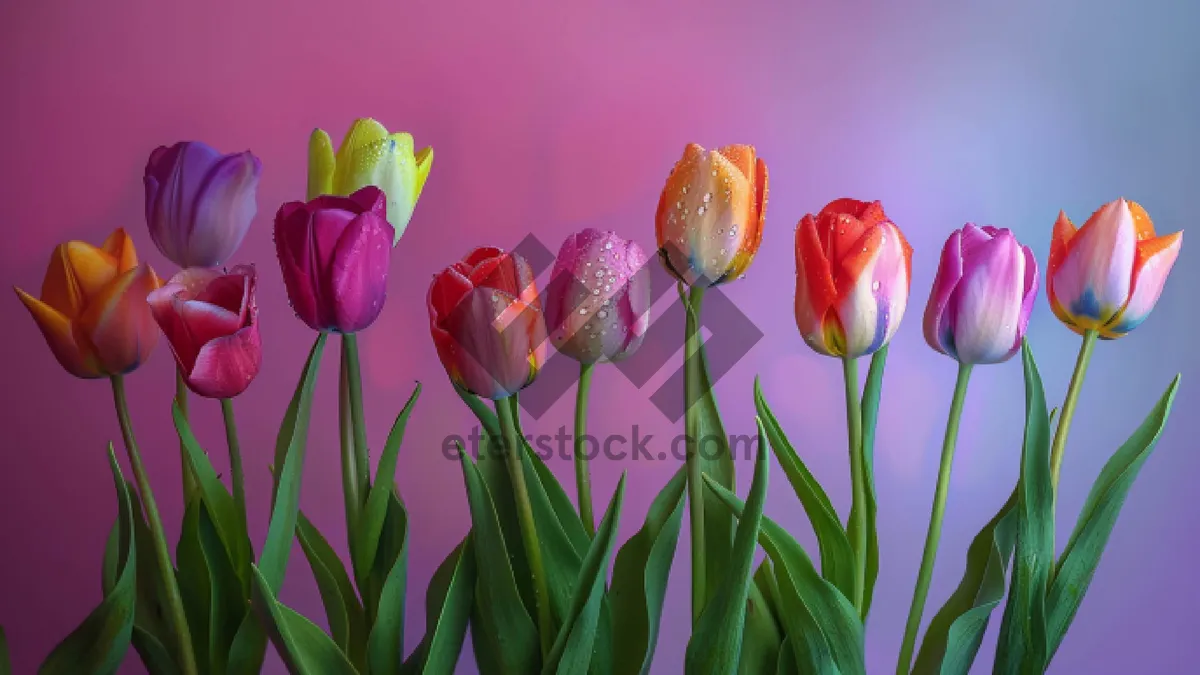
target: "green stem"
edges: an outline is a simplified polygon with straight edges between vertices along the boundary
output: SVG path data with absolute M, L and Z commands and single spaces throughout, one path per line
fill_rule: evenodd
M 339 433 L 341 452 L 342 477 L 348 545 L 351 552 L 356 551 L 355 535 L 362 505 L 356 474 L 355 443 L 351 407 L 351 401 L 347 362 L 348 358 L 347 351 L 343 348 L 341 356 L 341 364 L 339 382 Z M 357 570 L 359 561 L 354 561 Z
M 348 376 L 349 398 L 354 434 L 354 453 L 356 476 L 360 496 L 365 497 L 369 490 L 371 482 L 362 397 L 362 385 L 359 352 L 356 333 L 342 334 L 342 347 L 346 358 L 343 364 L 347 369 Z
M 685 423 L 686 457 L 685 462 L 688 492 L 691 552 L 691 591 L 692 625 L 696 627 L 707 600 L 707 580 L 706 557 L 703 467 L 699 453 L 700 433 L 698 416 L 699 410 L 692 410 L 702 394 L 700 382 L 690 375 L 694 369 L 687 367 L 687 359 L 700 359 L 701 336 L 699 328 L 699 316 L 705 290 L 704 286 L 696 286 L 691 289 L 690 297 L 685 299 L 689 306 L 685 330 Z
M 173 573 L 174 569 L 160 515 L 135 439 L 129 414 L 123 376 L 117 375 L 111 378 L 115 406 L 124 442 L 146 515 L 161 577 L 160 582 L 165 595 L 167 618 L 176 637 L 181 669 L 184 675 L 199 675 L 188 625 L 178 585 Z
M 186 447 L 181 440 L 180 445 L 183 495 L 185 506 L 190 500 L 191 496 L 197 490 L 197 482 L 188 459 Z M 176 368 L 176 391 L 175 400 L 185 420 L 188 419 L 189 392 L 182 373 Z
M 535 591 L 539 632 L 543 659 L 547 657 L 552 649 L 555 637 L 549 600 L 549 591 L 534 518 L 524 474 L 524 454 L 518 428 L 518 411 L 514 396 L 497 401 L 497 410 L 504 437 L 505 447 L 505 458 L 516 506 L 520 532 Z
M 960 364 L 951 406 L 945 432 L 935 495 L 920 568 L 908 616 L 899 660 L 897 666 L 897 675 L 908 675 L 925 604 L 931 580 L 940 538 L 960 420 L 972 369 L 971 364 Z
M 855 577 L 853 605 L 862 613 L 865 591 L 867 559 L 867 524 L 865 459 L 862 450 L 862 433 L 861 404 L 859 394 L 857 360 L 852 358 L 843 358 L 844 377 L 852 488 L 852 512 L 856 520 L 854 527 L 855 536 L 851 543 L 855 559 Z
M 592 372 L 595 364 L 581 363 L 576 402 L 574 436 L 574 461 L 576 477 L 577 495 L 580 517 L 589 536 L 594 536 L 595 526 L 591 490 L 591 484 L 585 440 L 587 429 L 588 398 Z
M 232 399 L 221 399 L 221 405 L 229 454 L 234 503 L 237 516 L 248 533 L 248 525 L 243 466 Z
M 1060 414 L 1059 421 L 1053 440 L 1051 451 L 1051 475 L 1053 485 L 1057 487 L 1059 480 L 1062 462 L 1070 426 L 1072 421 L 1079 395 L 1098 335 L 1096 330 L 1088 330 L 1084 332 L 1083 340 Z

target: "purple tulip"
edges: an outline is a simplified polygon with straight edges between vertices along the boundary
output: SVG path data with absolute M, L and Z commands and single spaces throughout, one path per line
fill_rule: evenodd
M 389 261 L 395 231 L 386 219 L 386 195 L 376 187 L 368 186 L 347 197 L 322 196 L 307 202 L 290 202 L 280 208 L 275 219 L 275 243 L 289 299 L 298 317 L 315 330 L 330 330 L 346 333 L 359 331 L 369 326 L 380 314 L 385 300 Z
M 1027 327 L 1038 285 L 1037 263 L 1031 250 L 1017 241 L 1010 230 L 968 223 L 949 237 L 943 249 L 941 260 L 924 316 L 924 333 L 930 346 L 964 364 L 984 364 L 1004 362 L 1019 350 Z
M 145 170 L 146 217 L 152 239 L 163 255 L 181 267 L 216 267 L 228 260 L 240 245 L 256 212 L 256 191 L 262 164 L 250 151 L 224 155 L 202 142 L 181 142 L 169 147 L 160 147 L 152 152 Z
M 616 361 L 631 355 L 640 345 L 649 323 L 650 283 L 645 254 L 638 244 L 624 239 L 612 232 L 603 232 L 589 228 L 567 238 L 558 254 L 545 301 L 547 328 L 558 351 L 582 363 L 594 363 L 601 360 Z

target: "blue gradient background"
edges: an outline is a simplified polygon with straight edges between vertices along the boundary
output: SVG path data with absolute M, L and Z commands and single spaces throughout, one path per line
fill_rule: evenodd
M 924 345 L 919 320 L 943 238 L 966 220 L 1012 228 L 1045 262 L 1052 223 L 1061 208 L 1079 223 L 1101 203 L 1123 195 L 1145 205 L 1162 233 L 1190 227 L 1200 170 L 1200 45 L 1194 37 L 1200 10 L 1184 2 L 673 3 L 650 0 L 600 8 L 574 3 L 345 2 L 42 2 L 0 7 L 0 128 L 5 131 L 0 203 L 4 205 L 3 283 L 37 289 L 52 245 L 73 237 L 97 242 L 115 226 L 128 227 L 146 260 L 171 274 L 143 228 L 141 170 L 153 146 L 200 138 L 228 151 L 251 148 L 265 163 L 257 221 L 235 262 L 258 261 L 266 369 L 239 402 L 256 543 L 265 536 L 269 460 L 274 434 L 312 335 L 288 310 L 271 243 L 270 220 L 279 203 L 303 197 L 307 136 L 318 125 L 339 138 L 354 117 L 370 115 L 436 149 L 435 166 L 410 228 L 394 255 L 388 304 L 379 322 L 363 335 L 369 436 L 377 448 L 415 379 L 427 385 L 396 476 L 411 513 L 409 643 L 420 638 L 424 584 L 468 526 L 459 468 L 439 453 L 444 435 L 464 431 L 471 420 L 447 384 L 429 339 L 424 299 L 430 275 L 477 244 L 514 245 L 530 231 L 552 247 L 583 226 L 605 227 L 653 247 L 653 213 L 665 174 L 687 144 L 754 143 L 770 166 L 772 188 L 764 244 L 746 279 L 726 288 L 766 337 L 716 387 L 730 433 L 752 433 L 751 384 L 757 373 L 784 426 L 843 514 L 850 504 L 839 367 L 805 349 L 794 327 L 792 228 L 800 217 L 839 195 L 881 200 L 915 247 L 910 309 L 891 350 L 877 451 L 882 567 L 868 638 L 870 673 L 892 672 L 919 560 L 955 365 Z M 1060 545 L 1104 460 L 1137 424 L 1176 371 L 1185 373 L 1173 419 L 1129 497 L 1091 591 L 1050 672 L 1057 674 L 1184 673 L 1200 658 L 1195 615 L 1199 458 L 1195 342 L 1200 323 L 1192 290 L 1200 277 L 1188 245 L 1150 319 L 1129 338 L 1098 346 L 1068 450 L 1060 500 Z M 8 630 L 17 673 L 28 673 L 98 600 L 100 551 L 116 509 L 102 448 L 118 435 L 106 383 L 74 381 L 56 365 L 19 302 L 0 301 L 0 411 L 0 623 Z M 970 390 L 929 613 L 957 583 L 967 542 L 1003 501 L 1015 482 L 1023 414 L 1020 366 L 978 368 Z M 164 345 L 130 381 L 133 416 L 172 538 L 181 515 L 177 445 L 168 418 L 173 363 Z M 303 495 L 303 506 L 333 542 L 343 541 L 334 387 L 336 359 L 327 359 L 321 375 Z M 592 430 L 623 434 L 634 424 L 662 439 L 678 433 L 647 401 L 668 368 L 639 392 L 611 367 L 595 376 Z M 622 537 L 636 530 L 652 497 L 677 467 L 669 462 L 596 463 L 595 494 L 606 501 L 623 469 L 630 474 Z M 1053 318 L 1042 296 L 1028 331 L 1052 401 L 1061 401 L 1079 340 Z M 654 673 L 680 673 L 687 636 L 687 537 L 680 541 Z M 797 501 L 776 469 L 767 510 L 811 547 L 814 542 Z M 318 594 L 297 546 L 283 600 L 313 618 L 322 616 Z M 193 404 L 201 441 L 224 463 L 217 405 Z M 571 420 L 569 395 L 528 430 L 552 433 Z M 988 636 L 976 672 L 988 672 L 995 637 Z M 749 480 L 749 463 L 739 460 L 741 492 Z M 569 461 L 552 467 L 570 485 Z M 132 653 L 124 672 L 143 672 Z M 283 672 L 273 653 L 266 672 Z

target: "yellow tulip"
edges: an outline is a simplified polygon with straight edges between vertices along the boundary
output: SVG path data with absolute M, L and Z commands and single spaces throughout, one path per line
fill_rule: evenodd
M 84 379 L 123 374 L 135 369 L 148 358 L 157 341 L 159 332 L 146 297 L 162 284 L 148 264 L 139 266 L 132 241 L 122 229 L 116 229 L 99 248 L 80 241 L 70 241 L 55 247 L 38 299 L 18 288 L 14 289 L 33 317 L 57 360 L 71 374 Z
M 432 147 L 427 147 L 414 154 L 414 141 L 409 133 L 389 133 L 383 125 L 371 118 L 362 118 L 354 122 L 335 155 L 329 135 L 323 129 L 314 129 L 310 139 L 307 196 L 309 200 L 321 195 L 347 196 L 366 186 L 376 186 L 387 195 L 387 220 L 395 229 L 394 245 L 398 242 L 409 222 L 428 175 L 433 159 Z

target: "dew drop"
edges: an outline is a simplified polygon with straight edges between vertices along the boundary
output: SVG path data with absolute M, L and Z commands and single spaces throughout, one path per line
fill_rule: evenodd
M 609 242 L 605 242 L 604 249 L 607 250 L 611 250 L 613 246 L 611 241 L 607 241 Z
M 586 308 L 580 308 L 578 311 L 580 315 L 586 315 L 587 311 Z
M 702 215 L 706 212 L 706 207 L 702 205 L 697 208 L 697 213 L 698 215 Z
M 682 193 L 686 195 L 689 191 L 690 187 L 686 185 L 682 187 Z
M 597 317 L 601 319 L 605 319 L 608 315 L 607 311 L 602 310 L 597 313 Z
M 712 194 L 710 193 L 705 193 L 703 196 L 703 201 L 706 203 L 710 202 L 712 198 Z
M 875 281 L 874 281 L 872 285 L 872 289 L 873 291 L 877 291 L 879 290 L 881 286 L 881 282 L 877 280 Z

